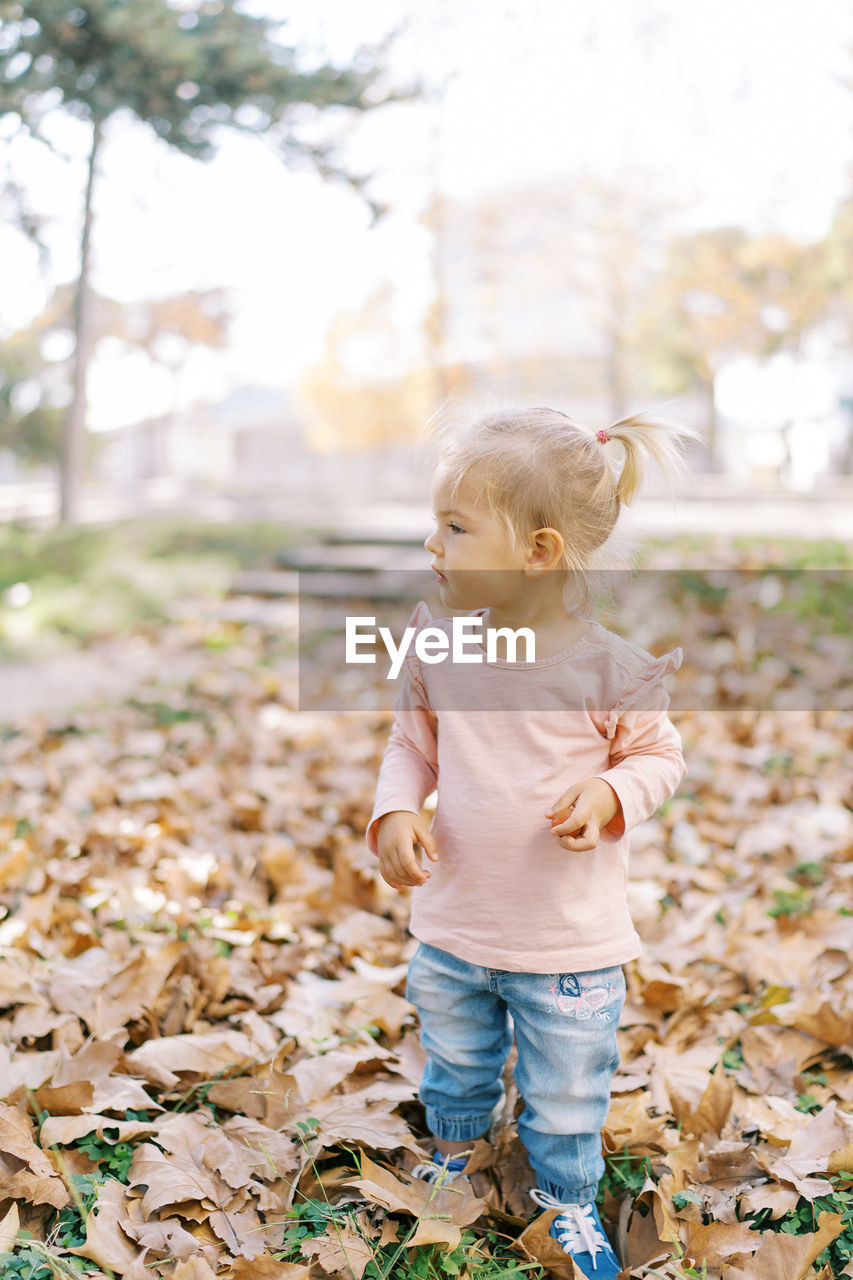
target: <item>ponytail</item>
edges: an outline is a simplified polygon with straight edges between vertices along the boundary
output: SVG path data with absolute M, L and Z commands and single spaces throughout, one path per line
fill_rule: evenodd
M 596 437 L 604 447 L 611 441 L 620 442 L 624 451 L 624 460 L 616 484 L 616 495 L 621 505 L 630 506 L 642 484 L 649 460 L 655 462 L 666 477 L 671 480 L 683 475 L 685 467 L 684 444 L 687 440 L 701 440 L 700 434 L 692 428 L 652 417 L 642 412 L 621 419 L 606 429 L 596 432 Z

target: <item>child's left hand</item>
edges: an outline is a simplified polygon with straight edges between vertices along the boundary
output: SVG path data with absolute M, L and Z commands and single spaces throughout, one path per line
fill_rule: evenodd
M 621 804 L 615 792 L 608 782 L 600 778 L 591 778 L 580 782 L 567 789 L 545 814 L 551 821 L 553 834 L 557 836 L 564 848 L 574 851 L 587 851 L 595 848 L 599 842 L 601 830 L 606 827 L 621 810 Z

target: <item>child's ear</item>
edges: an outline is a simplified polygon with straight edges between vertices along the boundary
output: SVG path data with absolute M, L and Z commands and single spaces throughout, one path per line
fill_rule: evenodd
M 530 556 L 530 566 L 539 569 L 550 569 L 555 567 L 561 562 L 564 546 L 562 535 L 556 530 L 550 527 L 542 527 L 534 533 Z

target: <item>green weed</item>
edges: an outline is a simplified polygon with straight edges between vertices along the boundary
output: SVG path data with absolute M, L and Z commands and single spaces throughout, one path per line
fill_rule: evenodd
M 766 915 L 777 919 L 783 917 L 790 919 L 811 913 L 813 906 L 813 902 L 810 894 L 805 886 L 800 885 L 792 891 L 778 889 L 773 891 L 774 904 L 767 910 Z
M 726 1074 L 735 1074 L 745 1066 L 740 1040 L 735 1043 L 723 1052 L 721 1060 L 723 1069 Z
M 828 1177 L 828 1194 L 808 1199 L 800 1197 L 795 1208 L 774 1220 L 770 1209 L 764 1209 L 746 1216 L 751 1229 L 758 1231 L 771 1231 L 794 1235 L 812 1234 L 816 1231 L 819 1214 L 826 1212 L 842 1215 L 843 1230 L 815 1260 L 814 1266 L 816 1270 L 828 1265 L 835 1276 L 842 1275 L 853 1259 L 853 1172 L 843 1171 Z
M 599 1208 L 603 1206 L 605 1191 L 618 1199 L 630 1194 L 632 1198 L 638 1196 L 651 1172 L 650 1158 L 646 1155 L 642 1156 L 632 1153 L 626 1144 L 622 1152 L 605 1154 L 605 1172 L 599 1185 L 597 1200 Z

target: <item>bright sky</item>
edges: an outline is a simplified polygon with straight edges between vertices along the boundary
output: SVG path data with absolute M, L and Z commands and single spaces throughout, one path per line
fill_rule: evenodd
M 115 119 L 108 133 L 96 203 L 93 282 L 100 291 L 123 300 L 215 286 L 227 288 L 234 318 L 227 352 L 197 353 L 175 384 L 140 356 L 96 360 L 90 384 L 91 420 L 95 429 L 131 421 L 198 397 L 215 398 L 243 382 L 288 385 L 319 353 L 331 317 L 358 304 L 383 279 L 393 281 L 413 322 L 430 296 L 429 239 L 415 219 L 436 179 L 448 195 L 467 199 L 501 186 L 589 172 L 616 175 L 627 166 L 642 167 L 661 192 L 684 201 L 684 220 L 693 226 L 736 221 L 752 230 L 778 229 L 803 238 L 821 235 L 848 184 L 853 154 L 853 80 L 853 5 L 835 0 L 775 0 L 593 0 L 331 0 L 253 0 L 253 10 L 290 18 L 290 31 L 325 40 L 333 56 L 345 57 L 359 41 L 378 37 L 409 14 L 394 57 L 399 75 L 415 74 L 446 85 L 438 103 L 395 106 L 361 124 L 351 149 L 355 164 L 377 171 L 376 191 L 393 204 L 391 216 L 373 230 L 358 198 L 309 174 L 289 174 L 262 141 L 228 136 L 214 162 L 199 164 L 174 153 L 139 124 Z M 7 333 L 39 313 L 54 283 L 74 276 L 87 128 L 56 114 L 50 133 L 73 159 L 65 164 L 32 142 L 9 148 L 15 174 L 26 184 L 33 208 L 48 216 L 52 282 L 40 273 L 35 253 L 11 229 L 1 233 L 0 330 Z

